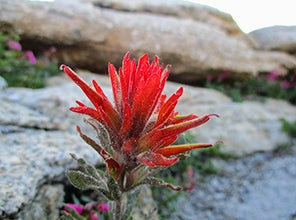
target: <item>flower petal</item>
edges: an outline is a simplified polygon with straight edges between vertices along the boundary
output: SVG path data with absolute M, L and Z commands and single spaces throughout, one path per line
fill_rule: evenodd
M 122 165 L 120 166 L 113 158 L 109 158 L 105 160 L 109 174 L 115 179 L 119 179 L 117 178 L 119 177 L 121 172 L 124 167 Z
M 114 66 L 115 65 L 113 65 L 109 63 L 108 66 L 108 70 L 111 82 L 113 94 L 115 105 L 118 112 L 120 113 L 122 109 L 121 102 L 121 88 L 119 75 L 118 75 Z
M 209 121 L 211 116 L 215 116 L 218 117 L 218 115 L 214 114 L 210 114 L 202 117 L 195 118 L 191 120 L 186 121 L 176 124 L 170 125 L 166 127 L 160 129 L 156 129 L 152 130 L 144 136 L 141 137 L 138 142 L 138 146 L 137 153 L 139 154 L 147 150 L 152 147 L 155 143 L 164 138 L 174 137 L 175 136 L 191 128 L 193 128 L 201 125 Z M 152 150 L 156 150 L 158 149 L 154 149 Z
M 177 162 L 179 159 L 177 157 L 169 158 L 165 157 L 161 154 L 156 153 L 152 152 L 147 152 L 144 156 L 140 157 L 138 157 L 138 160 L 143 163 L 151 167 L 160 166 L 170 166 Z
M 60 67 L 73 81 L 74 82 L 82 89 L 85 94 L 93 104 L 96 108 L 100 107 L 102 102 L 101 97 L 80 77 L 69 67 L 65 65 L 61 65 L 61 67 Z
M 114 127 L 121 128 L 119 127 L 115 126 L 119 124 L 120 120 L 119 116 L 116 111 L 108 100 L 104 97 L 107 97 L 103 94 L 103 97 L 99 95 L 101 94 L 101 90 L 96 82 L 95 81 L 94 85 L 99 93 L 98 93 L 93 89 L 80 77 L 69 67 L 65 65 L 61 65 L 61 69 L 78 85 L 96 108 L 97 109 L 102 108 L 102 110 L 104 110 L 106 115 L 108 115 L 109 120 L 112 120 Z
M 198 143 L 196 144 L 191 144 L 177 145 L 173 145 L 161 148 L 156 151 L 156 153 L 162 154 L 163 156 L 168 157 L 189 151 L 194 149 L 203 148 L 211 147 L 212 145 L 213 144 L 202 143 Z
M 71 107 L 70 110 L 77 113 L 84 114 L 88 115 L 102 124 L 107 128 L 108 128 L 115 132 L 117 130 L 115 127 L 115 126 L 108 116 L 102 109 L 103 108 L 98 108 L 97 110 L 86 106 L 79 106 L 77 107 Z
M 127 155 L 128 155 L 132 152 L 131 151 L 136 143 L 137 139 L 135 138 L 131 138 L 129 139 L 124 141 L 123 145 L 122 146 L 122 152 Z
M 164 103 L 159 112 L 157 122 L 156 121 L 155 127 L 156 127 L 164 123 L 168 120 L 169 116 L 173 113 L 179 99 L 183 92 L 183 88 L 181 86 L 176 92 L 175 94 L 174 94 Z
M 128 103 L 124 103 L 123 114 L 123 121 L 119 132 L 121 137 L 124 137 L 128 135 L 131 131 L 131 130 L 133 123 L 133 117 L 132 110 L 129 105 Z

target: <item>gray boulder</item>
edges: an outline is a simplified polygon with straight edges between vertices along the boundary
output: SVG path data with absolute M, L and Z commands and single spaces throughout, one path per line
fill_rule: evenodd
M 284 74 L 296 68 L 296 59 L 288 54 L 278 52 L 256 51 L 248 39 L 239 29 L 231 17 L 214 9 L 196 4 L 191 4 L 181 1 L 174 1 L 170 7 L 165 8 L 168 3 L 156 3 L 156 1 L 144 1 L 143 5 L 135 1 L 129 3 L 125 2 L 121 4 L 116 0 L 107 7 L 99 1 L 95 3 L 77 0 L 67 1 L 57 0 L 53 2 L 35 2 L 22 0 L 10 1 L 1 0 L 0 9 L 0 20 L 2 24 L 1 29 L 12 29 L 21 34 L 25 46 L 38 50 L 52 45 L 57 47 L 57 56 L 59 60 L 79 67 L 97 72 L 106 71 L 106 63 L 111 60 L 114 64 L 119 65 L 123 54 L 129 51 L 138 56 L 146 52 L 159 55 L 164 63 L 173 64 L 171 79 L 188 83 L 193 83 L 204 78 L 209 74 L 217 75 L 226 70 L 230 73 L 228 77 L 239 78 L 254 76 L 260 73 L 267 73 L 276 69 Z M 152 12 L 145 10 L 151 6 Z M 191 9 L 193 13 L 186 13 Z
M 0 76 L 0 91 L 3 89 L 7 87 L 7 83 L 5 79 L 4 78 Z
M 268 27 L 256 30 L 250 33 L 249 35 L 256 43 L 260 49 L 265 50 L 270 50 L 286 52 L 295 55 L 296 53 L 296 26 L 270 26 L 272 27 Z

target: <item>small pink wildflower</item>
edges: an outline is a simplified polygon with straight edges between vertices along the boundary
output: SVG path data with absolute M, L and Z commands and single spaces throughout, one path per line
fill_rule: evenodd
M 286 81 L 282 81 L 280 85 L 285 89 L 288 89 L 292 87 L 292 84 L 290 82 Z
M 214 79 L 215 77 L 212 75 L 207 75 L 206 80 L 207 83 L 211 83 Z
M 23 54 L 23 56 L 24 58 L 28 60 L 31 64 L 36 64 L 37 62 L 36 58 L 33 52 L 29 50 L 27 51 Z
M 55 54 L 57 50 L 56 47 L 53 46 L 49 48 L 44 52 L 43 57 L 44 55 L 44 59 L 43 63 L 44 61 L 44 66 L 47 67 L 49 66 L 52 58 L 54 54 L 54 52 Z
M 17 42 L 10 39 L 8 40 L 6 41 L 8 42 L 6 42 L 10 49 L 12 50 L 21 51 L 22 49 L 22 48 L 21 44 Z
M 101 213 L 102 212 L 108 213 L 109 209 L 109 204 L 107 203 L 102 203 L 98 205 L 98 209 Z
M 224 70 L 219 76 L 219 80 L 222 81 L 226 78 L 227 78 L 227 77 L 229 74 L 230 73 L 226 70 Z
M 277 71 L 274 71 L 270 72 L 267 76 L 268 81 L 270 82 L 274 82 L 278 76 L 279 75 L 275 72 Z
M 89 216 L 89 220 L 99 220 L 99 218 L 97 214 L 98 213 L 92 212 Z
M 74 204 L 70 203 L 67 203 L 65 206 L 65 211 L 68 212 L 68 209 L 66 208 L 71 208 L 75 210 L 78 214 L 82 214 L 83 210 L 83 206 L 81 205 Z
M 56 47 L 52 46 L 47 50 L 47 52 L 50 56 L 51 55 L 55 53 L 56 53 L 57 50 Z
M 196 179 L 194 177 L 194 171 L 192 166 L 190 165 L 187 170 L 187 181 L 188 181 L 187 185 L 185 189 L 189 191 L 193 190 L 195 187 L 196 183 Z

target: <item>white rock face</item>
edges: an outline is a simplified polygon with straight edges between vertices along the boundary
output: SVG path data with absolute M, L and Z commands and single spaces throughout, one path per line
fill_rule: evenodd
M 249 35 L 250 37 L 254 39 L 257 45 L 263 50 L 270 50 L 283 51 L 292 54 L 296 55 L 296 26 L 272 26 L 252 31 Z
M 53 45 L 57 48 L 56 56 L 60 60 L 69 64 L 74 64 L 78 67 L 98 72 L 106 71 L 105 64 L 112 59 L 113 64 L 120 65 L 122 55 L 129 51 L 136 56 L 146 53 L 159 55 L 164 63 L 173 64 L 172 77 L 178 82 L 194 83 L 198 80 L 203 79 L 208 75 L 218 75 L 226 69 L 229 73 L 229 77 L 236 78 L 252 77 L 260 73 L 267 73 L 276 69 L 284 74 L 296 69 L 296 58 L 283 52 L 256 51 L 250 40 L 239 29 L 231 16 L 214 9 L 197 4 L 190 4 L 183 1 L 173 1 L 169 7 L 167 1 L 106 1 L 83 1 L 75 0 L 69 1 L 57 0 L 51 3 L 20 0 L 11 1 L 1 0 L 0 9 L 0 21 L 4 24 L 3 28 L 13 29 L 20 33 L 24 42 L 29 49 L 44 50 Z

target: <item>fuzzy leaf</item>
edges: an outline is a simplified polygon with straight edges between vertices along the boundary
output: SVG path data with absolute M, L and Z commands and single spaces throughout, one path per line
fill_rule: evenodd
M 101 187 L 102 183 L 93 177 L 78 170 L 67 170 L 66 173 L 67 176 L 72 185 L 79 189 L 84 190 L 90 189 L 98 191 L 102 193 L 107 199 L 112 200 L 113 200 L 113 198 L 110 192 L 104 188 Z
M 80 127 L 78 126 L 76 126 L 76 129 L 80 135 L 83 140 L 88 144 L 95 150 L 99 153 L 101 152 L 102 148 L 98 143 L 83 133 L 82 132 Z
M 68 170 L 67 169 L 66 174 L 72 184 L 73 185 L 77 188 L 82 190 L 91 189 L 98 190 L 98 185 L 99 187 L 100 183 L 98 180 L 91 176 L 81 171 L 77 170 Z
M 71 157 L 76 160 L 79 165 L 79 166 L 83 168 L 85 172 L 85 174 L 87 174 L 91 176 L 97 180 L 103 183 L 104 183 L 104 178 L 94 166 L 88 163 L 82 158 L 78 158 L 75 154 L 71 153 L 70 152 Z
M 112 154 L 113 150 L 111 147 L 111 142 L 109 134 L 106 128 L 102 124 L 95 120 L 91 119 L 85 119 L 85 122 L 92 126 L 95 130 L 97 132 L 97 136 L 99 140 L 100 144 L 100 145 L 104 150 L 110 154 Z
M 164 186 L 176 191 L 179 191 L 184 189 L 180 186 L 176 186 L 166 182 L 164 180 L 152 177 L 148 177 L 140 183 L 137 185 L 150 184 L 148 185 L 159 186 Z

